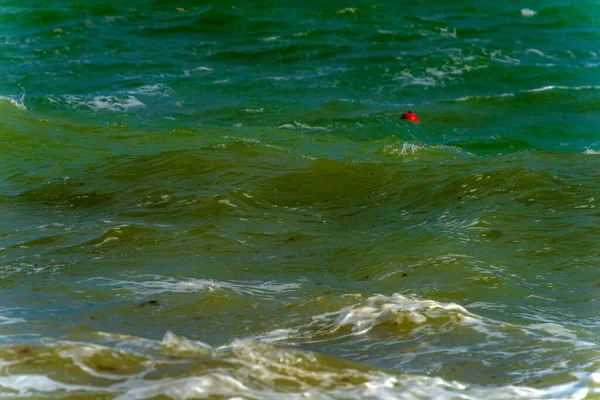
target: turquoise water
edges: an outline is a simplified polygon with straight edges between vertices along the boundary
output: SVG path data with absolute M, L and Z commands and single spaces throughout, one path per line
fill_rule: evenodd
M 0 147 L 0 398 L 113 399 L 600 399 L 600 221 L 598 180 L 600 176 L 600 6 L 597 2 L 529 1 L 302 2 L 133 1 L 126 2 L 0 1 Z M 418 125 L 399 119 L 409 109 L 422 121 Z

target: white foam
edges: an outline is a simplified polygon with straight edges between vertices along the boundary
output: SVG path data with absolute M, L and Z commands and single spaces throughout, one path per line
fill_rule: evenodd
M 520 10 L 523 17 L 532 17 L 536 15 L 537 13 L 536 11 L 531 9 L 525 8 L 524 8 Z
M 242 396 L 254 392 L 248 387 L 238 380 L 229 376 L 216 372 L 197 377 L 179 378 L 169 378 L 153 381 L 136 382 L 136 387 L 128 390 L 121 395 L 115 398 L 115 400 L 136 400 L 153 398 L 166 396 L 167 397 L 176 400 L 199 398 L 221 398 L 225 397 L 230 398 L 237 395 Z
M 599 150 L 587 149 L 582 153 L 584 154 L 595 155 L 599 155 L 600 153 L 600 151 Z
M 37 392 L 65 392 L 83 391 L 102 392 L 109 391 L 109 389 L 80 385 L 62 383 L 51 379 L 46 376 L 37 374 L 24 374 L 20 375 L 0 376 L 0 387 L 14 391 L 16 391 L 19 396 L 29 396 L 33 395 Z M 7 395 L 13 398 L 10 394 L 2 393 L 2 395 Z

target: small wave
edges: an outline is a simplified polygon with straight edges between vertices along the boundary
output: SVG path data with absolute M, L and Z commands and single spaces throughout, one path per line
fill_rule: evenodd
M 543 87 L 526 90 L 520 91 L 523 93 L 531 93 L 548 91 L 553 90 L 573 90 L 577 91 L 584 90 L 599 90 L 600 86 L 594 86 L 590 85 L 586 86 L 564 86 L 548 85 Z
M 50 96 L 46 98 L 50 103 L 62 107 L 68 107 L 75 110 L 80 109 L 98 112 L 104 111 L 117 112 L 127 112 L 133 109 L 146 108 L 145 104 L 132 95 L 115 96 L 111 95 L 85 96 L 79 95 L 66 95 L 58 97 Z
M 462 324 L 473 324 L 481 321 L 479 317 L 469 312 L 461 306 L 455 303 L 441 303 L 431 300 L 420 300 L 403 296 L 397 293 L 390 296 L 378 295 L 368 298 L 364 304 L 344 308 L 339 311 L 325 315 L 326 319 L 334 318 L 334 322 L 331 327 L 332 332 L 336 331 L 345 326 L 349 326 L 353 334 L 361 335 L 369 331 L 382 322 L 392 322 L 396 325 L 404 323 L 421 325 L 430 320 L 442 319 L 447 320 L 453 320 Z M 316 320 L 322 319 L 319 316 Z
M 298 129 L 315 130 L 328 131 L 329 129 L 325 127 L 317 126 L 313 126 L 295 121 L 292 122 L 294 123 L 283 124 L 279 126 L 278 127 L 278 128 L 283 129 Z
M 480 69 L 489 68 L 484 64 L 475 64 L 473 65 L 466 63 L 472 61 L 472 57 L 465 57 L 461 58 L 455 55 L 450 55 L 456 65 L 444 65 L 437 67 L 429 67 L 422 71 L 413 71 L 405 70 L 396 75 L 393 79 L 401 83 L 403 87 L 414 86 L 421 86 L 430 87 L 443 86 L 458 79 L 463 74 Z
M 496 99 L 501 99 L 510 97 L 514 97 L 520 94 L 532 94 L 545 92 L 557 90 L 558 91 L 571 91 L 594 90 L 600 90 L 600 86 L 591 85 L 581 86 L 568 86 L 552 85 L 548 85 L 537 88 L 521 90 L 517 92 L 513 93 L 507 93 L 484 95 L 472 95 L 460 97 L 453 100 L 455 102 L 463 102 L 483 100 Z
M 0 316 L 0 326 L 6 325 L 10 325 L 20 323 L 22 323 L 26 321 L 22 318 L 11 318 L 3 316 Z
M 542 51 L 537 49 L 531 48 L 532 49 L 527 49 L 525 52 L 525 54 L 533 54 L 538 56 L 541 57 L 552 59 L 554 60 L 556 58 L 547 55 L 543 52 Z
M 209 72 L 213 71 L 213 69 L 208 67 L 201 66 L 192 69 L 186 70 L 183 71 L 185 76 L 189 76 L 194 73 L 197 72 Z
M 144 85 L 132 90 L 125 92 L 130 95 L 138 95 L 153 96 L 168 97 L 174 91 L 169 87 L 162 83 L 151 85 Z
M 494 95 L 473 96 L 466 96 L 455 99 L 456 102 L 464 102 L 472 100 L 489 99 L 499 98 L 510 97 L 514 97 L 514 93 L 502 93 L 504 94 Z
M 428 145 L 405 142 L 400 145 L 395 143 L 384 145 L 381 150 L 384 155 L 389 156 L 408 156 L 423 153 L 439 154 L 464 155 L 471 155 L 471 154 L 458 147 L 442 145 L 436 145 L 430 146 Z
M 490 60 L 498 62 L 505 64 L 514 65 L 519 65 L 521 64 L 521 60 L 514 58 L 502 53 L 502 50 L 495 50 L 497 51 L 493 51 L 490 55 Z
M 152 280 L 129 281 L 104 278 L 93 278 L 86 281 L 89 282 L 99 282 L 98 285 L 112 288 L 113 290 L 126 291 L 134 294 L 147 295 L 153 295 L 165 293 L 180 293 L 223 290 L 232 292 L 242 295 L 263 298 L 270 298 L 273 294 L 298 290 L 301 286 L 296 283 L 281 283 L 274 281 L 246 281 L 242 282 L 234 281 L 216 281 L 205 279 L 178 279 L 169 277 L 157 276 L 151 276 Z
M 421 77 L 417 77 L 413 76 L 413 74 L 408 71 L 403 71 L 393 79 L 397 81 L 401 81 L 403 86 L 422 86 L 433 87 L 437 85 L 435 78 L 430 76 Z
M 262 108 L 254 109 L 248 108 L 244 110 L 247 113 L 262 113 L 264 112 L 264 108 L 260 107 Z
M 19 99 L 5 96 L 0 96 L 0 103 L 9 103 L 18 108 L 22 110 L 26 111 L 27 109 L 22 100 L 23 99 Z
M 427 363 L 433 346 L 436 352 L 444 354 L 447 363 L 452 364 L 468 358 L 472 368 L 476 366 L 484 374 L 504 375 L 497 381 L 529 383 L 548 376 L 569 376 L 576 368 L 580 374 L 589 373 L 592 367 L 598 368 L 597 346 L 588 339 L 584 331 L 554 323 L 540 323 L 528 325 L 516 325 L 483 317 L 474 313 L 457 303 L 447 303 L 401 295 L 397 293 L 390 296 L 376 295 L 364 299 L 359 295 L 346 300 L 354 304 L 313 316 L 309 320 L 257 335 L 258 340 L 273 343 L 285 343 L 327 349 L 330 343 L 335 343 L 338 352 L 345 354 L 371 354 L 370 362 L 380 366 L 402 370 L 416 364 Z M 521 357 L 519 350 L 508 350 L 498 353 L 498 348 L 515 349 L 528 349 L 533 355 L 529 360 L 521 362 L 520 379 L 515 382 L 510 365 Z M 373 344 L 370 339 L 383 333 L 396 336 L 397 340 Z M 574 359 L 587 361 L 568 365 L 562 362 L 564 352 L 570 353 Z M 447 343 L 447 348 L 440 347 L 440 343 Z
M 404 142 L 401 147 L 397 147 L 399 146 L 389 144 L 384 146 L 383 149 L 384 154 L 395 155 L 401 155 L 414 154 L 423 149 L 424 148 L 415 144 Z
M 268 37 L 260 39 L 260 41 L 267 42 L 272 42 L 280 40 L 282 38 L 279 36 L 271 36 L 273 37 Z

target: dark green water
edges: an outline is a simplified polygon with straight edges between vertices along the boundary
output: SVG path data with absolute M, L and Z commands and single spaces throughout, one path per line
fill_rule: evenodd
M 600 165 L 600 6 L 597 2 L 537 1 L 290 2 L 146 1 L 0 1 L 0 305 L 0 398 L 120 399 L 600 399 Z M 419 125 L 399 119 L 409 108 L 419 114 Z

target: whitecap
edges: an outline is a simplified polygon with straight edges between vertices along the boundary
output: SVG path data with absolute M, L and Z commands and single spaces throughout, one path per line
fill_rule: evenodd
M 524 8 L 520 10 L 523 17 L 532 17 L 536 15 L 537 13 L 537 11 L 528 8 Z
M 350 13 L 355 14 L 355 13 L 357 10 L 357 8 L 346 7 L 348 8 L 341 9 L 336 11 L 336 14 L 343 14 Z

